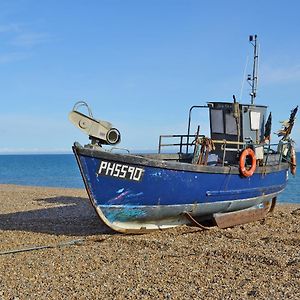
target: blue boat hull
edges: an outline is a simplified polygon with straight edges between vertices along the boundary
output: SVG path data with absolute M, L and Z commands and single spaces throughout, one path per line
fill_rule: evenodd
M 240 175 L 238 168 L 231 167 L 197 166 L 185 163 L 160 161 L 139 156 L 114 154 L 99 150 L 88 150 L 74 145 L 73 149 L 83 177 L 88 194 L 93 205 L 101 219 L 114 230 L 122 232 L 139 232 L 147 230 L 159 229 L 189 223 L 184 213 L 188 213 L 194 217 L 208 217 L 215 213 L 224 212 L 230 212 L 240 210 L 271 201 L 286 187 L 287 179 L 288 164 L 282 164 L 275 167 L 262 168 L 258 167 L 253 176 L 247 178 Z

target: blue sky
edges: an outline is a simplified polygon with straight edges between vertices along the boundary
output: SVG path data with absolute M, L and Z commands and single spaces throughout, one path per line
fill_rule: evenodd
M 64 0 L 58 1 L 0 0 L 0 91 L 1 95 L 0 126 L 0 153 L 54 152 L 69 151 L 74 140 L 87 144 L 88 139 L 68 121 L 67 115 L 77 100 L 87 101 L 98 119 L 110 121 L 122 132 L 122 142 L 120 146 L 132 149 L 157 149 L 158 134 L 186 133 L 188 108 L 192 105 L 200 105 L 212 100 L 231 101 L 234 93 L 240 101 L 244 70 L 248 56 L 250 65 L 253 48 L 248 42 L 248 34 L 258 34 L 260 45 L 260 65 L 257 104 L 268 105 L 273 114 L 273 132 L 280 128 L 279 120 L 287 119 L 291 109 L 300 103 L 300 1 L 227 1 L 151 0 L 70 1 Z M 203 131 L 206 127 L 207 116 L 203 113 L 195 116 Z M 299 150 L 300 142 L 300 122 L 294 128 L 293 136 Z M 249 85 L 245 82 L 241 102 L 249 103 Z

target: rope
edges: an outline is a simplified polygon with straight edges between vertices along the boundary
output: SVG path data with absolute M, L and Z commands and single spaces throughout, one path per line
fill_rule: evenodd
M 185 217 L 195 226 L 201 228 L 203 230 L 209 230 L 212 228 L 208 227 L 207 227 L 203 225 L 196 221 L 192 215 L 188 212 L 184 212 Z
M 200 164 L 206 165 L 207 164 L 209 152 L 212 152 L 210 151 L 215 150 L 215 147 L 213 142 L 212 139 L 208 138 L 204 138 L 203 140 L 202 138 L 201 148 L 199 158 L 197 163 Z
M 76 239 L 78 240 L 73 240 L 66 242 L 64 242 L 53 245 L 38 246 L 25 248 L 16 249 L 8 250 L 1 252 L 0 251 L 0 255 L 14 254 L 17 253 L 32 251 L 45 249 L 56 248 L 65 246 L 69 246 L 82 244 L 85 240 L 83 239 Z

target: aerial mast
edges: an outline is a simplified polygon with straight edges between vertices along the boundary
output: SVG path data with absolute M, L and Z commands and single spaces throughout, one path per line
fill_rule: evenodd
M 251 104 L 254 104 L 254 101 L 256 97 L 257 86 L 258 78 L 257 74 L 258 64 L 258 52 L 257 39 L 257 35 L 250 35 L 249 38 L 249 42 L 253 45 L 254 49 L 254 53 L 253 68 L 252 75 L 250 74 L 248 75 L 247 80 L 251 87 L 251 94 L 250 92 L 251 100 Z

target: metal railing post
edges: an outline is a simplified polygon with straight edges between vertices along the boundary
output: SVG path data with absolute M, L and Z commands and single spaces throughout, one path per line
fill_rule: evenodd
M 222 165 L 223 167 L 225 163 L 226 149 L 226 140 L 224 140 L 223 149 L 223 158 Z
M 159 136 L 159 147 L 158 152 L 160 155 L 161 151 L 161 142 L 162 136 Z
M 180 139 L 180 153 L 182 153 L 182 146 L 183 140 L 183 136 L 181 136 Z
M 188 126 L 187 139 L 186 150 L 186 154 L 188 154 L 189 140 L 190 133 L 191 119 L 191 114 L 193 109 L 196 108 L 208 108 L 207 104 L 206 106 L 201 105 L 203 106 L 192 106 L 189 111 Z

